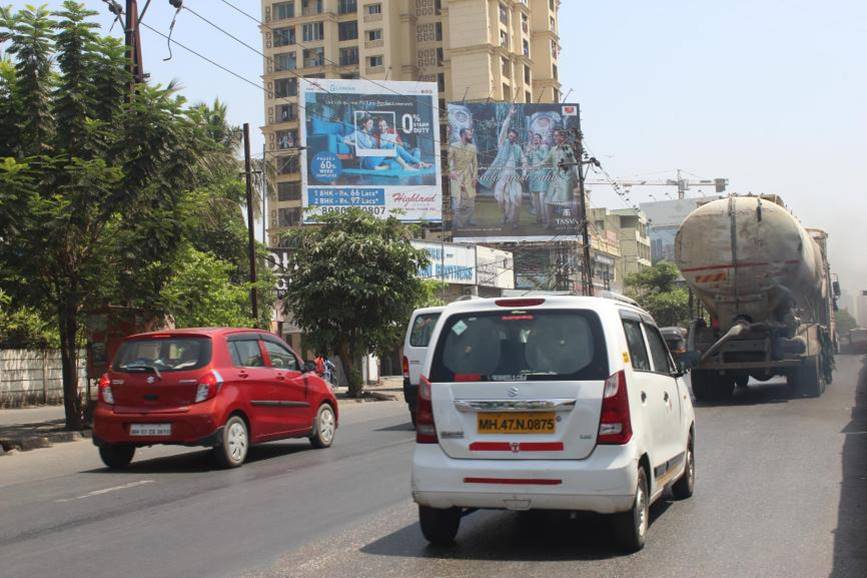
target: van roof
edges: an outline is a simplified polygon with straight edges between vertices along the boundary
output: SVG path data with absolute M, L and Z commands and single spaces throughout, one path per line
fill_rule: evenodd
M 487 298 L 468 301 L 454 302 L 439 310 L 445 309 L 448 313 L 483 310 L 491 310 L 506 307 L 520 308 L 524 306 L 530 307 L 587 309 L 614 308 L 633 311 L 650 317 L 649 313 L 632 302 L 604 297 L 595 297 L 564 295 L 530 295 L 522 297 Z M 540 300 L 544 302 L 537 305 L 521 305 L 528 300 Z M 514 306 L 506 304 L 501 305 L 502 302 L 512 302 Z

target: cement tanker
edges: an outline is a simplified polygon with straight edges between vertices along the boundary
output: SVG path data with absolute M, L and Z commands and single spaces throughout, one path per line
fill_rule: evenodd
M 834 314 L 838 285 L 832 282 L 827 256 L 827 236 L 823 231 L 804 228 L 776 196 L 733 196 L 711 202 L 696 209 L 682 223 L 675 242 L 676 261 L 684 278 L 709 313 L 710 323 L 701 318 L 692 323 L 688 337 L 689 349 L 699 352 L 701 358 L 692 374 L 693 391 L 697 399 L 722 399 L 731 397 L 736 385 L 745 387 L 750 377 L 762 380 L 781 375 L 799 392 L 814 396 L 820 395 L 831 380 L 837 341 Z

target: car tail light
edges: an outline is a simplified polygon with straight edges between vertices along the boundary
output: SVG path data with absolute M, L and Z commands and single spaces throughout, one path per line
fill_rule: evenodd
M 417 443 L 424 444 L 433 444 L 438 443 L 438 439 L 433 415 L 431 393 L 431 383 L 423 374 L 420 379 L 418 394 L 418 401 L 416 411 L 416 423 Z
M 517 308 L 536 306 L 543 304 L 546 300 L 542 298 L 514 298 L 510 299 L 499 299 L 495 301 L 496 305 L 500 307 Z
M 100 377 L 98 384 L 98 396 L 100 401 L 110 405 L 114 405 L 114 401 L 113 392 L 111 386 L 111 381 L 107 372 Z
M 223 382 L 221 375 L 216 370 L 212 370 L 205 375 L 198 381 L 195 403 L 199 403 L 215 397 L 220 390 Z
M 628 443 L 632 437 L 632 433 L 626 377 L 625 371 L 621 371 L 606 379 L 604 386 L 602 405 L 597 443 L 608 445 L 620 445 Z
M 409 379 L 410 375 L 409 370 L 409 361 L 407 357 L 403 355 L 402 362 L 402 370 L 403 376 L 405 379 Z

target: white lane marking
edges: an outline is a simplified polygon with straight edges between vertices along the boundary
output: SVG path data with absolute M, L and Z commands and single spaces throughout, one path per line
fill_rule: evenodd
M 55 503 L 64 503 L 102 495 L 113 492 L 137 487 L 153 483 L 156 481 L 154 480 L 141 480 L 139 481 L 133 482 L 122 485 L 112 487 L 93 491 L 83 495 L 74 498 L 60 499 L 55 500 Z

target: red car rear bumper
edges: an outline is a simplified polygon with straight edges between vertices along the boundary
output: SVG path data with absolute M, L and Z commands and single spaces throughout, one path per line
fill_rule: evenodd
M 214 416 L 212 402 L 204 403 L 175 408 L 168 408 L 143 412 L 141 408 L 128 408 L 112 406 L 100 402 L 94 412 L 93 443 L 98 446 L 125 444 L 144 446 L 162 444 L 212 447 L 222 443 L 222 428 Z M 136 436 L 130 434 L 131 424 L 167 424 L 171 424 L 171 434 L 163 436 Z

